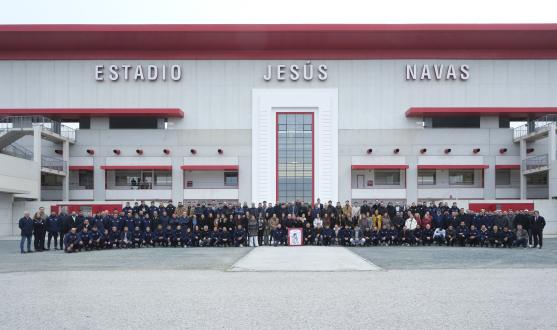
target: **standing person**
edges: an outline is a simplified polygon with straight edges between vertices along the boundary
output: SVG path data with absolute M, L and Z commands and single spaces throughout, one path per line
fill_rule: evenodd
M 44 252 L 43 248 L 46 230 L 45 223 L 41 216 L 39 212 L 37 212 L 34 216 L 33 220 L 33 224 L 34 246 L 35 252 Z
M 260 246 L 259 245 L 259 224 L 254 215 L 250 215 L 252 216 L 248 222 L 249 245 L 251 247 L 255 246 L 256 247 Z
M 172 204 L 172 200 L 171 199 L 168 203 L 168 204 L 165 209 L 167 214 L 169 217 L 173 214 L 175 214 L 176 207 Z M 165 226 L 164 228 L 166 228 Z
M 373 227 L 376 227 L 381 228 L 382 226 L 382 217 L 379 213 L 379 210 L 375 208 L 374 213 L 372 216 L 372 222 Z
M 61 224 L 60 223 L 60 218 L 56 215 L 55 211 L 52 211 L 50 216 L 46 218 L 45 223 L 45 227 L 48 234 L 47 251 L 50 251 L 51 241 L 53 237 L 54 239 L 54 244 L 55 250 L 58 250 L 57 245 L 58 247 L 58 237 L 60 229 Z
M 272 233 L 271 227 L 270 226 L 270 222 L 269 215 L 267 212 L 265 218 L 261 219 L 260 217 L 260 221 L 263 220 L 263 229 L 261 237 L 260 235 L 260 240 L 263 239 L 263 244 L 259 244 L 262 245 L 268 246 L 270 243 L 270 237 Z
M 19 221 L 19 227 L 21 231 L 21 235 L 20 248 L 22 254 L 29 253 L 34 253 L 31 250 L 31 243 L 33 232 L 34 227 L 33 225 L 33 221 L 30 217 L 30 212 L 25 210 L 24 215 Z M 25 240 L 27 240 L 27 252 L 25 252 L 24 247 Z
M 66 213 L 66 209 L 62 207 L 60 214 L 59 213 L 60 225 L 60 249 L 58 249 L 63 251 L 64 247 L 63 248 L 63 243 L 64 235 L 68 233 L 70 229 L 69 225 L 69 221 L 71 217 Z
M 543 230 L 546 224 L 545 218 L 539 215 L 539 211 L 534 211 L 534 217 L 532 218 L 530 227 L 532 230 L 532 234 L 534 239 L 534 243 L 532 247 L 533 249 L 537 246 L 540 250 L 541 249 L 543 244 Z

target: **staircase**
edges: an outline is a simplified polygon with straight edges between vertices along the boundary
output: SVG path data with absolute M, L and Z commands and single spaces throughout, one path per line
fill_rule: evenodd
M 67 172 L 67 162 L 60 159 L 55 158 L 46 156 L 41 156 L 41 168 L 43 172 L 47 172 L 53 174 L 58 174 L 52 171 L 63 172 Z M 0 149 L 0 153 L 24 159 L 32 161 L 34 160 L 34 153 L 19 144 L 14 142 L 1 150 Z
M 41 138 L 58 143 L 67 141 L 71 144 L 75 144 L 75 130 L 60 123 L 42 116 L 8 116 L 0 119 L 0 150 L 9 146 L 21 138 L 26 135 L 34 135 L 36 126 L 41 128 Z

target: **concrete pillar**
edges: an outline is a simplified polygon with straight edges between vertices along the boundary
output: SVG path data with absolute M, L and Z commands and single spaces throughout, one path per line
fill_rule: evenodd
M 5 193 L 0 193 L 0 236 L 6 236 L 17 235 L 20 233 L 13 233 L 13 227 L 12 220 L 13 214 L 12 210 L 13 206 L 13 194 Z
M 184 177 L 183 172 L 184 172 L 181 168 L 182 165 L 184 165 L 184 158 L 181 154 L 177 154 L 179 155 L 171 157 L 172 171 L 172 197 L 173 205 L 178 205 L 178 202 L 184 202 Z
M 409 165 L 409 169 L 406 170 L 406 198 L 409 206 L 413 202 L 418 200 L 418 169 L 417 171 L 418 163 L 418 156 L 406 156 L 406 165 Z
M 520 163 L 521 167 L 520 172 L 520 199 L 525 201 L 526 197 L 526 177 L 523 173 L 525 169 L 523 160 L 525 159 L 526 155 L 526 142 L 523 138 L 520 141 Z
M 549 199 L 557 199 L 557 154 L 556 156 L 557 150 L 557 135 L 556 133 L 557 125 L 553 124 L 549 132 L 549 162 L 548 160 L 549 168 L 548 178 L 549 188 Z
M 557 126 L 556 124 L 553 124 L 550 129 L 549 134 L 549 161 L 555 161 L 557 157 L 556 152 L 557 154 L 557 136 L 556 132 Z
M 496 190 L 495 186 L 496 178 L 496 172 L 495 168 L 496 164 L 496 156 L 484 156 L 484 165 L 489 165 L 489 168 L 483 171 L 484 178 L 484 187 L 483 191 L 484 197 L 483 195 L 484 200 L 496 200 Z
M 63 160 L 66 162 L 67 166 L 65 171 L 66 175 L 63 179 L 63 185 L 62 200 L 65 201 L 69 201 L 69 143 L 70 142 L 67 141 L 63 142 Z
M 41 136 L 42 128 L 41 126 L 38 126 L 34 127 L 34 133 L 33 138 L 34 142 L 33 146 L 34 154 L 34 161 L 39 163 L 39 170 L 40 171 L 42 167 L 41 160 L 42 140 Z M 41 175 L 39 172 L 38 189 L 37 200 L 41 202 Z

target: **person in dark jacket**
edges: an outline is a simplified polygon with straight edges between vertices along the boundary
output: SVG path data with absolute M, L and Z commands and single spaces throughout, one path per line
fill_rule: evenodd
M 83 249 L 85 249 L 85 251 L 90 251 L 90 246 L 92 243 L 92 238 L 89 232 L 87 227 L 84 227 L 81 232 L 78 233 L 78 244 L 73 248 L 75 249 L 76 247 L 79 253 Z
M 502 231 L 500 231 L 496 225 L 494 225 L 493 230 L 490 234 L 491 239 L 490 237 L 489 241 L 491 246 L 493 247 L 497 247 L 502 244 Z
M 154 237 L 153 239 L 154 243 L 158 243 L 159 245 L 160 246 L 165 245 L 163 246 L 167 246 L 167 240 L 165 239 L 165 235 L 162 225 L 159 224 L 159 226 L 157 228 L 154 232 Z
M 326 225 L 324 230 L 323 231 L 323 238 L 322 243 L 324 246 L 328 246 L 332 244 L 332 238 L 333 230 L 329 228 L 331 227 L 328 225 Z
M 34 246 L 35 252 L 43 252 L 44 250 L 44 242 L 46 231 L 45 222 L 41 217 L 40 213 L 38 212 L 34 214 L 33 223 Z
M 468 238 L 469 234 L 469 229 L 466 225 L 465 221 L 461 221 L 460 224 L 460 225 L 456 230 L 459 243 L 459 246 L 464 247 Z
M 531 228 L 534 241 L 532 246 L 533 248 L 538 247 L 538 249 L 541 249 L 543 245 L 543 231 L 546 224 L 544 217 L 539 215 L 539 211 L 534 211 L 534 215 L 531 220 L 530 223 L 530 228 Z
M 167 226 L 170 220 L 170 218 L 166 212 L 167 211 L 163 211 L 158 217 L 152 219 L 152 229 L 153 231 L 157 229 L 159 224 L 164 228 Z
M 132 243 L 131 247 L 134 248 L 135 248 L 137 244 L 137 248 L 140 248 L 143 241 L 143 234 L 140 227 L 138 226 L 136 226 L 132 232 Z
M 341 236 L 341 244 L 344 246 L 350 246 L 350 240 L 352 235 L 352 231 L 349 226 L 350 225 L 345 225 L 345 227 L 342 231 Z
M 469 232 L 467 242 L 470 246 L 476 247 L 480 242 L 480 233 L 476 228 L 474 225 L 472 225 Z
M 273 239 L 274 243 L 273 244 L 275 247 L 280 244 L 285 245 L 287 240 L 286 234 L 282 228 L 282 225 L 279 223 L 273 232 Z
M 69 224 L 70 215 L 67 214 L 65 208 L 62 208 L 60 214 L 59 213 L 60 225 L 60 246 L 60 250 L 64 249 L 63 245 L 63 241 L 64 235 L 68 233 L 70 229 Z
M 91 249 L 93 249 L 100 250 L 100 249 L 102 242 L 103 235 L 101 231 L 99 230 L 98 230 L 97 226 L 93 226 L 91 231 L 89 232 L 91 239 L 91 245 L 90 243 Z
M 405 221 L 403 217 L 401 212 L 396 212 L 396 214 L 394 218 L 392 218 L 392 223 L 395 227 L 396 230 L 400 232 L 400 230 L 402 230 L 405 224 Z
M 21 253 L 34 253 L 31 250 L 31 243 L 33 232 L 33 221 L 30 217 L 30 212 L 25 210 L 24 215 L 19 221 L 19 227 L 21 231 L 21 236 L 20 247 Z M 27 240 L 27 252 L 25 252 L 24 247 L 25 240 Z
M 132 238 L 132 234 L 129 230 L 127 226 L 125 226 L 123 231 L 120 234 L 120 238 L 119 242 L 120 244 L 120 248 L 125 248 L 127 249 L 131 247 L 133 239 Z
M 386 225 L 382 225 L 382 227 L 379 231 L 380 238 L 380 242 L 383 246 L 384 243 L 387 247 L 388 246 L 389 240 L 389 233 L 387 228 Z
M 100 211 L 97 211 L 95 215 L 91 220 L 90 224 L 92 225 L 90 226 L 94 226 L 96 225 L 99 230 L 104 231 L 104 223 Z
M 218 242 L 220 234 L 220 231 L 218 230 L 218 226 L 215 226 L 213 230 L 214 231 L 211 231 L 210 239 L 210 243 L 209 246 L 215 246 Z
M 169 202 L 165 209 L 167 214 L 167 216 L 169 216 L 175 213 L 176 208 L 172 203 L 172 201 L 169 201 Z M 165 228 L 164 226 L 163 228 Z
M 66 234 L 63 240 L 64 242 L 64 252 L 68 253 L 72 253 L 74 252 L 74 248 L 79 244 L 78 236 L 76 233 L 76 228 L 71 228 L 70 232 Z
M 454 245 L 458 240 L 457 234 L 456 231 L 452 225 L 449 225 L 448 230 L 447 228 L 445 236 L 446 238 L 446 242 L 447 246 L 454 246 Z
M 401 230 L 399 231 L 398 236 L 398 244 L 401 245 L 405 245 L 407 246 L 412 245 L 412 235 L 410 230 L 408 230 L 406 226 L 403 226 Z
M 187 243 L 185 238 L 185 234 L 180 225 L 178 225 L 176 229 L 176 230 L 173 231 L 171 239 L 171 246 L 175 248 L 179 245 L 182 247 L 187 246 L 191 241 L 191 234 L 188 238 L 189 240 Z
M 52 211 L 50 216 L 46 218 L 45 223 L 45 227 L 48 234 L 47 249 L 45 250 L 50 250 L 51 242 L 52 238 L 54 238 L 54 246 L 55 250 L 58 250 L 57 245 L 58 247 L 58 237 L 61 226 L 60 218 L 56 215 L 55 211 Z
M 490 232 L 487 228 L 485 224 L 481 227 L 481 228 L 479 232 L 480 243 L 481 245 L 479 246 L 483 247 L 485 243 L 485 246 L 488 247 L 489 245 Z
M 426 243 L 429 247 L 434 241 L 434 233 L 432 229 L 431 231 L 431 227 L 428 223 L 422 233 L 423 246 L 426 246 Z
M 501 240 L 503 247 L 511 248 L 512 246 L 513 239 L 513 235 L 511 231 L 507 229 L 509 228 L 508 227 L 504 227 L 502 234 L 501 232 L 502 238 Z
M 398 231 L 395 227 L 394 224 L 391 224 L 391 227 L 392 228 L 388 229 L 388 244 L 392 245 L 396 245 L 398 242 Z
M 238 224 L 237 228 L 238 229 L 234 230 L 234 246 L 236 247 L 241 246 L 239 247 L 243 247 L 243 244 L 245 244 L 245 240 L 246 234 L 241 224 Z
M 303 230 L 303 245 L 313 245 L 314 237 L 314 231 L 311 227 L 309 223 L 307 223 L 305 228 Z
M 153 248 L 155 247 L 154 234 L 150 229 L 150 227 L 147 227 L 145 231 L 145 232 L 142 233 L 142 243 L 145 247 L 152 246 Z
M 219 234 L 218 245 L 222 246 L 222 247 L 226 246 L 230 246 L 232 244 L 230 232 L 228 231 L 227 227 L 223 227 L 223 231 Z

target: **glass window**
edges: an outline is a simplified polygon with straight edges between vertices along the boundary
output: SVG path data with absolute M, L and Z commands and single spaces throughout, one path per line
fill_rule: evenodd
M 63 178 L 64 177 L 55 175 L 54 175 L 45 174 L 41 175 L 41 186 L 44 187 L 52 187 L 56 186 L 56 187 L 60 186 L 61 187 L 63 183 Z
M 123 186 L 138 185 L 138 182 L 142 181 L 141 180 L 141 171 L 115 171 L 115 173 L 116 183 L 115 181 L 116 186 Z
M 277 148 L 279 155 L 277 160 L 278 182 L 278 199 L 282 202 L 290 202 L 298 198 L 308 203 L 312 202 L 313 162 L 313 114 L 282 114 L 278 113 L 278 133 Z
M 418 184 L 421 185 L 435 185 L 436 178 L 436 174 L 435 170 L 419 170 L 418 173 Z
M 85 189 L 93 189 L 93 179 L 94 181 L 93 171 L 84 170 L 80 170 L 79 173 L 79 186 L 85 187 Z
M 375 173 L 375 184 L 378 185 L 400 185 L 400 170 L 393 171 L 391 170 L 376 170 Z
M 496 170 L 496 185 L 510 185 L 511 183 L 511 174 L 509 169 L 503 169 L 501 170 Z
M 474 170 L 450 170 L 449 176 L 449 184 L 452 185 L 473 185 L 474 183 Z
M 158 186 L 171 186 L 172 184 L 172 176 L 171 171 L 156 171 L 154 172 L 155 178 L 155 185 Z
M 225 172 L 224 174 L 225 186 L 238 186 L 238 173 L 236 172 Z

